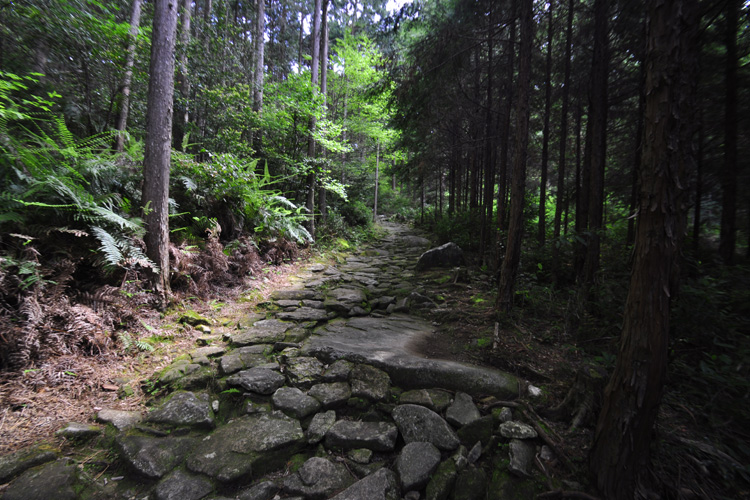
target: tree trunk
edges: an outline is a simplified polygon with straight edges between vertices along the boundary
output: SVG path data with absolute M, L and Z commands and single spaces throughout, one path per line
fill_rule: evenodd
M 122 99 L 116 129 L 119 132 L 116 139 L 115 149 L 118 153 L 124 151 L 125 133 L 129 111 L 131 86 L 137 39 L 143 0 L 133 0 L 130 21 L 129 39 L 126 58 L 125 71 L 121 85 Z
M 529 123 L 529 102 L 533 33 L 533 0 L 521 0 L 520 4 L 521 8 L 520 16 L 521 22 L 521 40 L 519 58 L 519 76 L 516 109 L 515 151 L 512 176 L 511 197 L 511 212 L 505 256 L 502 265 L 496 309 L 502 312 L 507 312 L 512 308 L 513 300 L 513 288 L 519 265 L 523 232 L 523 209 L 525 194 L 526 169 Z
M 603 223 L 604 180 L 606 157 L 606 148 L 608 64 L 607 44 L 608 34 L 608 0 L 595 0 L 594 5 L 595 26 L 594 33 L 594 45 L 590 94 L 591 98 L 587 130 L 590 142 L 590 153 L 587 158 L 588 163 L 589 185 L 583 188 L 589 190 L 588 205 L 588 233 L 583 280 L 586 286 L 593 284 L 599 265 L 600 240 Z
M 686 218 L 687 171 L 694 168 L 693 121 L 697 52 L 698 2 L 694 0 L 651 0 L 648 10 L 649 18 L 646 88 L 645 124 L 638 223 L 629 293 L 626 301 L 619 353 L 614 371 L 605 391 L 605 399 L 597 424 L 589 464 L 604 498 L 628 500 L 649 497 L 649 451 L 652 441 L 652 431 L 662 393 L 667 364 L 670 298 L 676 293 L 677 264 Z
M 177 80 L 181 99 L 181 106 L 177 106 L 182 110 L 182 115 L 175 124 L 174 131 L 174 147 L 181 150 L 187 125 L 190 117 L 189 111 L 190 89 L 190 85 L 188 73 L 188 47 L 190 42 L 191 30 L 191 18 L 192 0 L 181 0 L 180 13 L 180 27 L 179 32 L 180 52 L 178 60 Z
M 327 73 L 329 54 L 329 37 L 328 14 L 328 8 L 329 4 L 328 0 L 323 1 L 321 20 L 322 24 L 321 31 L 322 43 L 321 51 L 320 78 L 321 83 L 320 88 L 323 96 L 325 113 L 327 117 L 328 109 L 327 82 Z M 327 217 L 327 190 L 322 184 L 319 189 L 319 209 L 321 219 L 325 220 Z M 327 152 L 323 151 L 324 158 Z
M 560 267 L 560 241 L 563 206 L 566 201 L 565 190 L 566 161 L 568 132 L 568 116 L 572 47 L 572 33 L 574 14 L 574 0 L 569 0 L 567 18 L 565 50 L 564 77 L 562 93 L 562 105 L 560 127 L 560 135 L 558 169 L 556 203 L 554 221 L 554 243 L 552 247 L 552 266 L 556 281 L 559 283 L 561 278 Z
M 169 252 L 168 201 L 174 86 L 175 44 L 177 21 L 178 0 L 155 0 L 154 11 L 147 112 L 146 121 L 146 137 L 144 159 L 144 179 L 142 197 L 142 203 L 147 231 L 145 237 L 147 255 L 159 268 L 159 274 L 152 277 L 154 289 L 164 304 L 170 292 L 169 281 Z
M 538 242 L 540 247 L 544 246 L 546 238 L 546 207 L 548 168 L 549 153 L 550 131 L 551 97 L 552 48 L 553 34 L 553 16 L 554 0 L 549 0 L 548 12 L 547 47 L 545 71 L 545 101 L 541 166 L 538 219 Z M 560 137 L 561 142 L 564 142 L 564 138 Z
M 378 138 L 376 149 L 376 165 L 375 180 L 374 197 L 373 218 L 373 222 L 377 221 L 378 200 L 379 180 L 379 171 L 380 149 L 380 142 Z
M 726 81 L 725 110 L 725 119 L 724 166 L 721 177 L 722 191 L 722 208 L 719 253 L 725 264 L 733 265 L 736 243 L 736 216 L 738 171 L 737 158 L 737 100 L 738 94 L 737 71 L 737 36 L 738 14 L 740 0 L 727 0 L 725 41 L 726 49 L 725 77 Z
M 318 84 L 318 79 L 320 59 L 320 42 L 321 20 L 321 0 L 315 0 L 314 4 L 313 21 L 313 28 L 311 44 L 312 59 L 311 62 L 311 78 L 312 88 L 315 90 Z M 315 217 L 314 219 L 316 177 L 314 169 L 311 163 L 307 178 L 307 195 L 306 206 L 309 213 L 308 225 L 307 229 L 314 238 L 315 230 Z M 313 135 L 315 129 L 316 123 L 315 117 L 311 115 L 309 123 L 308 154 L 308 158 L 314 159 L 316 147 Z
M 265 48 L 265 41 L 264 37 L 265 31 L 265 0 L 257 0 L 257 7 L 255 29 L 255 65 L 253 91 L 253 110 L 256 114 L 259 121 L 262 113 L 263 105 L 263 94 L 265 67 L 265 58 L 264 54 Z M 259 126 L 257 130 L 253 135 L 253 148 L 256 152 L 261 148 L 262 138 L 262 128 Z
M 517 2 L 512 2 L 512 16 L 511 14 L 509 40 L 507 44 L 506 77 L 502 87 L 504 94 L 502 116 L 500 120 L 500 134 L 501 146 L 500 151 L 497 194 L 497 226 L 498 230 L 496 248 L 496 270 L 501 266 L 502 230 L 506 229 L 507 198 L 506 194 L 507 188 L 510 130 L 513 96 L 513 80 L 515 51 L 516 29 Z
M 493 121 L 493 77 L 494 71 L 493 64 L 494 42 L 493 38 L 494 22 L 494 13 L 492 4 L 490 3 L 488 16 L 487 35 L 488 50 L 487 55 L 487 78 L 484 143 L 484 194 L 483 199 L 484 205 L 482 213 L 480 252 L 483 261 L 486 265 L 487 250 L 496 235 L 492 223 L 495 180 L 494 148 L 495 146 Z

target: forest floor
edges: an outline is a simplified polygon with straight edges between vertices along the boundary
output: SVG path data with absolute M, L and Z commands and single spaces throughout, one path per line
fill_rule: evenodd
M 499 323 L 494 307 L 496 284 L 485 269 L 468 265 L 472 280 L 447 280 L 445 272 L 426 272 L 419 277 L 427 296 L 438 297 L 444 306 L 422 314 L 436 326 L 435 334 L 418 346 L 425 357 L 448 359 L 497 368 L 513 374 L 541 389 L 541 394 L 527 400 L 572 466 L 570 489 L 588 489 L 587 457 L 593 434 L 598 400 L 591 395 L 600 393 L 606 381 L 607 366 L 613 361 L 581 349 L 569 331 L 570 306 L 544 302 L 519 304 L 517 313 Z M 120 346 L 94 356 L 61 355 L 24 371 L 0 373 L 0 456 L 46 439 L 55 441 L 54 432 L 70 421 L 89 422 L 100 408 L 143 410 L 157 390 L 153 376 L 179 355 L 193 349 L 203 332 L 178 321 L 188 309 L 209 318 L 213 336 L 234 330 L 244 317 L 266 301 L 273 290 L 286 286 L 307 263 L 344 259 L 344 254 L 306 252 L 292 264 L 264 268 L 250 286 L 239 286 L 203 299 L 186 297 L 164 314 L 145 307 L 138 311 L 139 319 L 149 333 L 155 350 L 142 351 L 133 346 L 126 350 Z M 708 439 L 689 408 L 667 394 L 657 423 L 653 473 L 667 498 L 750 498 L 750 489 L 729 470 L 738 465 Z

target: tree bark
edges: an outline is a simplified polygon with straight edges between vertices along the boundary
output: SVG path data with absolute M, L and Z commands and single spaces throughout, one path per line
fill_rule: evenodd
M 569 0 L 567 17 L 565 51 L 564 75 L 562 95 L 558 168 L 556 202 L 554 221 L 554 243 L 552 247 L 552 263 L 553 273 L 557 282 L 560 283 L 561 278 L 560 267 L 560 241 L 563 206 L 566 201 L 565 190 L 566 163 L 568 132 L 568 116 L 572 47 L 572 33 L 574 14 L 574 0 Z
M 545 101 L 541 166 L 538 219 L 538 233 L 537 238 L 540 247 L 544 246 L 546 238 L 546 205 L 549 151 L 550 135 L 551 93 L 552 52 L 553 30 L 553 16 L 554 0 L 549 0 L 548 14 L 547 44 L 547 48 L 545 70 Z M 565 142 L 561 136 L 560 141 Z
M 496 309 L 501 312 L 507 312 L 512 308 L 513 300 L 513 289 L 519 265 L 523 232 L 523 209 L 525 194 L 526 169 L 529 123 L 529 102 L 533 33 L 533 0 L 520 0 L 521 39 L 519 61 L 518 91 L 516 105 L 515 153 L 513 167 L 511 193 L 511 213 L 506 246 L 506 254 L 502 264 Z
M 263 94 L 265 67 L 265 40 L 264 36 L 265 32 L 265 0 L 257 0 L 257 7 L 255 29 L 255 65 L 253 91 L 253 109 L 259 120 L 262 113 L 263 105 Z M 262 129 L 260 125 L 253 135 L 253 149 L 257 151 L 260 149 L 262 141 Z
M 500 132 L 501 146 L 500 151 L 497 194 L 497 229 L 498 227 L 496 250 L 496 269 L 500 268 L 502 230 L 506 229 L 506 223 L 507 205 L 506 201 L 509 148 L 513 94 L 513 82 L 515 51 L 516 27 L 517 2 L 513 2 L 510 26 L 509 40 L 507 44 L 506 77 L 502 88 L 505 95 L 503 102 L 502 116 L 500 120 Z
M 313 21 L 313 28 L 311 44 L 312 59 L 311 64 L 311 80 L 312 88 L 315 90 L 318 84 L 318 79 L 320 59 L 320 41 L 321 9 L 321 0 L 315 0 L 314 4 Z M 307 178 L 307 194 L 306 207 L 309 213 L 308 225 L 307 229 L 314 238 L 315 232 L 315 220 L 314 216 L 315 202 L 315 193 L 316 177 L 314 169 L 311 163 Z M 311 160 L 315 157 L 316 144 L 313 135 L 316 124 L 315 116 L 311 116 L 309 123 L 308 156 Z
M 121 85 L 122 99 L 116 129 L 119 132 L 116 139 L 115 149 L 118 153 L 124 151 L 125 133 L 129 111 L 131 86 L 136 47 L 136 41 L 138 33 L 143 0 L 133 0 L 130 21 L 129 39 L 126 58 L 125 71 Z
M 144 181 L 142 195 L 142 203 L 147 231 L 145 237 L 147 256 L 159 267 L 159 273 L 152 276 L 154 289 L 164 304 L 170 292 L 169 281 L 169 251 L 168 202 L 174 86 L 175 46 L 178 7 L 177 0 L 156 0 L 154 6 L 154 15 L 150 67 L 150 74 L 146 123 L 147 130 L 144 158 Z
M 180 52 L 178 64 L 178 79 L 183 108 L 182 115 L 176 125 L 175 130 L 175 148 L 182 150 L 182 143 L 184 138 L 186 127 L 189 121 L 190 115 L 189 111 L 190 89 L 188 62 L 188 47 L 190 42 L 191 30 L 191 18 L 192 0 L 182 0 L 180 19 L 181 19 L 179 34 L 180 44 Z
M 494 28 L 494 10 L 491 2 L 489 8 L 487 30 L 487 79 L 484 138 L 484 190 L 481 226 L 480 252 L 483 263 L 486 263 L 487 249 L 496 236 L 493 225 L 493 198 L 495 183 L 495 153 L 493 106 L 493 77 L 494 71 L 493 64 L 494 42 L 493 36 Z M 442 191 L 440 199 L 442 202 Z
M 722 208 L 719 253 L 725 264 L 730 265 L 734 264 L 736 241 L 736 217 L 738 168 L 737 161 L 737 99 L 738 95 L 737 70 L 737 36 L 738 14 L 740 0 L 727 0 L 725 43 L 726 47 L 725 78 L 726 84 L 724 129 L 725 127 L 724 158 L 724 166 L 721 177 L 722 191 Z
M 583 187 L 589 189 L 588 204 L 588 232 L 583 280 L 587 287 L 593 284 L 599 265 L 601 231 L 603 226 L 604 180 L 606 157 L 606 135 L 608 98 L 607 94 L 608 76 L 608 10 L 609 4 L 608 0 L 595 0 L 594 5 L 595 26 L 594 33 L 594 45 L 591 80 L 589 116 L 587 130 L 590 143 L 590 153 L 587 158 L 588 163 L 589 185 Z
M 375 180 L 374 197 L 373 218 L 373 222 L 377 222 L 378 201 L 379 181 L 379 172 L 380 150 L 380 142 L 378 138 L 376 149 L 376 165 Z
M 327 117 L 328 111 L 327 78 L 327 73 L 329 54 L 329 36 L 328 13 L 328 8 L 329 4 L 328 0 L 323 0 L 321 19 L 322 26 L 321 29 L 321 43 L 320 82 L 321 80 L 320 88 L 323 96 L 325 113 Z M 321 219 L 325 220 L 327 217 L 327 189 L 322 184 L 319 189 L 319 209 Z M 323 151 L 324 158 L 327 153 Z
M 670 299 L 677 291 L 677 263 L 686 219 L 687 171 L 694 169 L 693 119 L 697 54 L 698 0 L 652 0 L 648 6 L 649 24 L 646 87 L 645 123 L 637 233 L 629 293 L 626 301 L 619 353 L 614 371 L 605 391 L 605 400 L 597 423 L 590 461 L 591 470 L 604 497 L 614 499 L 647 498 L 649 493 L 648 469 L 652 432 L 662 394 L 667 365 Z

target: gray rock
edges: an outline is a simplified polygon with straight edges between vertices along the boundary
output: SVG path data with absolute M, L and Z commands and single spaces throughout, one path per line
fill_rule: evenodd
M 363 397 L 373 401 L 381 401 L 387 398 L 390 388 L 390 378 L 387 373 L 370 365 L 358 364 L 351 371 L 349 379 L 352 391 L 352 396 L 357 397 Z
M 389 305 L 394 304 L 395 304 L 396 300 L 397 299 L 393 296 L 381 296 L 377 301 L 377 308 L 380 309 L 387 309 Z
M 454 430 L 436 413 L 422 406 L 408 404 L 397 406 L 391 414 L 406 443 L 415 442 L 427 442 L 431 443 L 441 450 L 454 450 L 460 445 L 459 440 Z
M 477 441 L 468 453 L 467 458 L 467 462 L 470 464 L 474 464 L 481 457 L 482 451 L 482 445 L 481 441 Z
M 372 458 L 374 451 L 364 448 L 357 449 L 349 450 L 347 454 L 348 458 L 353 461 L 360 464 L 368 464 Z
M 191 454 L 186 463 L 189 470 L 203 474 L 223 482 L 234 481 L 251 473 L 257 476 L 281 466 L 301 447 L 303 436 L 302 430 L 298 421 L 290 418 L 280 412 L 268 412 L 242 416 L 223 426 L 202 440 Z
M 261 353 L 251 352 L 252 347 L 242 347 L 231 353 L 223 356 L 219 360 L 219 373 L 224 376 L 229 375 L 244 369 L 253 368 L 268 362 L 268 359 Z
M 416 266 L 416 271 L 422 271 L 437 267 L 448 267 L 450 268 L 463 265 L 464 261 L 463 253 L 460 247 L 454 243 L 450 242 L 439 247 L 428 250 L 421 255 Z
M 250 369 L 241 371 L 227 378 L 228 385 L 242 388 L 248 391 L 269 396 L 285 383 L 285 377 L 276 371 L 260 368 L 252 368 Z
M 481 416 L 479 411 L 470 396 L 463 392 L 457 392 L 453 402 L 446 411 L 446 420 L 451 424 L 458 427 L 461 427 L 470 423 L 480 418 Z
M 208 358 L 215 357 L 224 354 L 226 351 L 226 347 L 220 346 L 208 346 L 204 347 L 201 347 L 195 350 L 191 355 L 192 359 L 205 357 Z
M 512 410 L 508 407 L 504 407 L 500 409 L 493 410 L 493 418 L 496 424 L 500 424 L 512 420 L 513 418 Z
M 276 301 L 281 300 L 297 300 L 295 301 L 310 299 L 315 299 L 317 295 L 316 291 L 302 289 L 300 290 L 291 290 L 283 289 L 281 290 L 275 290 L 271 295 L 271 299 Z
M 294 325 L 292 323 L 284 322 L 274 319 L 263 320 L 258 321 L 251 327 L 231 336 L 230 342 L 236 346 L 241 346 L 257 344 L 265 344 L 283 341 L 285 336 L 285 332 Z
M 535 439 L 538 435 L 534 428 L 524 423 L 516 421 L 508 421 L 500 424 L 499 429 L 501 436 L 511 439 Z
M 70 461 L 62 459 L 26 471 L 13 481 L 2 496 L 3 500 L 75 500 L 79 497 L 75 492 L 75 487 L 78 480 L 77 467 Z
M 263 481 L 239 493 L 237 497 L 238 500 L 271 500 L 278 491 L 279 487 L 271 481 Z
M 484 500 L 486 497 L 487 483 L 487 477 L 485 471 L 479 468 L 467 468 L 458 474 L 454 488 L 452 500 Z
M 148 422 L 165 424 L 173 426 L 190 426 L 206 428 L 213 428 L 215 423 L 210 403 L 207 398 L 199 399 L 193 392 L 176 392 L 165 402 L 157 409 L 151 412 L 147 418 Z
M 381 468 L 375 472 L 365 477 L 334 497 L 330 500 L 399 500 L 400 494 L 395 473 L 385 468 Z
M 57 431 L 56 435 L 73 440 L 85 440 L 100 434 L 103 429 L 96 425 L 76 422 L 69 422 L 62 428 Z
M 427 483 L 434 472 L 440 463 L 441 457 L 440 451 L 432 444 L 425 442 L 413 442 L 405 445 L 398 457 L 396 461 L 396 472 L 398 473 L 403 490 L 405 491 L 422 489 Z
M 331 383 L 323 383 L 314 385 L 308 392 L 309 395 L 320 401 L 324 409 L 334 408 L 345 404 L 351 396 L 351 388 L 347 382 L 333 382 Z
M 348 361 L 342 359 L 334 362 L 326 369 L 321 379 L 324 382 L 335 382 L 348 380 L 352 368 L 354 364 Z
M 322 321 L 327 319 L 327 314 L 325 310 L 319 308 L 301 307 L 293 311 L 277 313 L 277 317 L 281 320 L 298 322 L 311 321 Z
M 289 380 L 290 384 L 303 388 L 308 388 L 319 381 L 324 370 L 324 365 L 317 358 L 311 357 L 299 357 L 286 360 L 286 365 L 285 372 Z
M 275 408 L 296 419 L 301 419 L 318 411 L 321 407 L 321 403 L 316 399 L 304 393 L 299 388 L 281 387 L 272 395 L 272 402 Z
M 161 478 L 180 464 L 197 443 L 193 438 L 183 437 L 172 437 L 160 438 L 136 435 L 119 435 L 116 440 L 116 445 L 121 458 L 132 470 L 141 475 L 152 479 Z
M 213 489 L 212 483 L 203 477 L 192 475 L 180 470 L 176 470 L 158 484 L 154 491 L 154 496 L 156 500 L 200 500 L 210 493 Z
M 324 301 L 316 300 L 303 300 L 302 303 L 303 306 L 308 307 L 314 309 L 323 309 L 325 308 L 323 302 Z
M 447 408 L 452 402 L 452 397 L 449 392 L 438 389 L 417 389 L 402 393 L 398 401 L 402 404 L 415 404 L 424 406 L 436 412 L 441 412 Z
M 392 451 L 395 447 L 396 440 L 398 436 L 398 431 L 395 425 L 385 422 L 363 422 L 357 421 L 339 420 L 330 428 L 325 437 L 326 448 L 347 449 L 366 448 L 375 451 Z
M 303 355 L 316 357 L 328 363 L 341 359 L 373 365 L 389 374 L 393 384 L 405 389 L 438 388 L 462 391 L 473 395 L 482 394 L 493 395 L 500 399 L 512 399 L 518 396 L 519 381 L 511 375 L 489 368 L 436 359 L 428 359 L 415 355 L 412 348 L 414 342 L 420 341 L 434 332 L 434 326 L 423 319 L 397 314 L 383 318 L 363 317 L 332 322 L 317 328 L 302 346 Z
M 348 314 L 351 309 L 356 306 L 360 306 L 367 301 L 365 292 L 361 288 L 341 287 L 329 291 L 326 296 L 324 303 L 325 308 L 342 314 Z
M 416 247 L 425 247 L 430 245 L 430 240 L 425 238 L 413 235 L 407 235 L 402 237 L 398 243 L 400 245 L 413 248 Z
M 307 460 L 298 471 L 290 476 L 285 480 L 283 489 L 285 493 L 293 495 L 300 495 L 313 500 L 324 499 L 349 486 L 353 483 L 354 479 L 343 464 L 335 464 L 324 458 L 314 457 Z
M 328 431 L 334 424 L 336 420 L 336 414 L 334 410 L 330 410 L 325 412 L 315 414 L 312 419 L 306 431 L 306 439 L 309 444 L 316 444 L 322 441 Z
M 511 439 L 510 444 L 509 453 L 510 463 L 508 467 L 509 471 L 519 476 L 524 477 L 530 476 L 530 472 L 536 452 L 536 447 L 533 442 L 523 439 Z
M 368 314 L 367 310 L 366 310 L 360 306 L 354 306 L 348 311 L 347 316 L 352 317 L 358 317 L 365 316 Z
M 49 462 L 55 460 L 58 456 L 59 450 L 51 448 L 47 445 L 38 445 L 27 448 L 25 448 L 14 453 L 0 457 L 0 484 L 6 483 L 11 479 L 29 469 Z
M 135 426 L 143 420 L 142 412 L 134 411 L 126 411 L 110 409 L 101 409 L 97 415 L 97 420 L 103 423 L 108 423 L 113 425 L 118 430 L 123 431 Z

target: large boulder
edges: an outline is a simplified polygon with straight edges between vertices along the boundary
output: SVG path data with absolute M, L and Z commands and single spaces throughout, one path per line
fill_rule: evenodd
M 425 486 L 440 463 L 441 457 L 441 453 L 435 446 L 430 443 L 422 442 L 413 442 L 405 445 L 396 461 L 396 468 L 404 491 L 418 490 Z
M 463 252 L 457 244 L 450 242 L 439 247 L 428 250 L 421 255 L 416 266 L 416 271 L 423 271 L 437 267 L 457 267 L 464 264 L 464 259 Z

